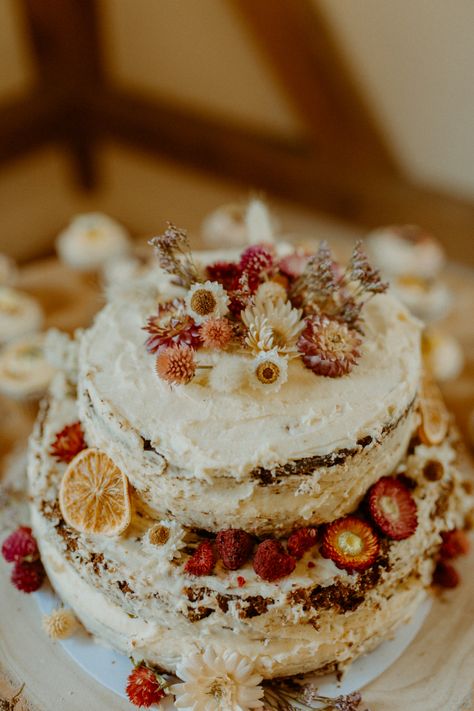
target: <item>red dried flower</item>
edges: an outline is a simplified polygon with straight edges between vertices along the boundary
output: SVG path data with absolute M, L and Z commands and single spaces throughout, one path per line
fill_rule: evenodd
M 270 582 L 274 581 L 291 574 L 296 566 L 296 560 L 285 551 L 281 543 L 274 539 L 268 539 L 259 544 L 256 551 L 253 563 L 254 571 L 264 580 Z
M 312 547 L 316 544 L 317 538 L 317 529 L 314 527 L 303 527 L 293 532 L 290 536 L 287 543 L 288 552 L 294 557 L 299 560 Z
M 164 347 L 159 350 L 157 355 L 155 368 L 158 375 L 161 379 L 173 384 L 185 384 L 191 381 L 195 373 L 196 367 L 194 356 L 194 350 L 187 345 L 174 345 L 169 347 Z
M 262 245 L 252 245 L 245 250 L 241 255 L 240 266 L 242 273 L 246 275 L 250 291 L 254 294 L 262 280 L 272 275 L 275 270 L 275 262 L 273 248 Z
M 50 455 L 54 457 L 58 460 L 67 464 L 80 452 L 88 446 L 85 441 L 84 434 L 79 421 L 64 427 L 56 436 L 50 450 Z
M 233 336 L 233 328 L 231 323 L 225 318 L 221 318 L 215 319 L 211 318 L 204 322 L 200 327 L 200 337 L 205 348 L 215 349 L 224 350 L 230 342 Z
M 31 562 L 39 558 L 39 552 L 37 544 L 30 527 L 21 526 L 15 531 L 7 537 L 2 546 L 2 554 L 5 560 L 10 563 L 15 563 L 21 561 Z
M 216 539 L 216 546 L 223 563 L 226 568 L 230 570 L 236 570 L 243 566 L 249 558 L 253 549 L 254 543 L 252 536 L 242 529 L 227 529 L 218 532 Z
M 469 551 L 470 546 L 468 537 L 464 531 L 455 529 L 456 530 L 446 531 L 441 534 L 443 541 L 440 550 L 440 555 L 444 558 L 451 559 L 456 558 L 462 555 L 466 555 Z
M 25 561 L 16 562 L 13 569 L 11 577 L 11 582 L 18 590 L 28 594 L 34 592 L 40 588 L 45 578 L 45 570 L 40 560 L 36 560 L 31 562 Z
M 126 692 L 131 703 L 139 707 L 144 707 L 148 708 L 155 704 L 160 703 L 162 699 L 167 695 L 163 687 L 164 679 L 152 669 L 141 663 L 133 669 L 129 676 L 127 681 Z
M 162 347 L 183 344 L 190 346 L 194 348 L 198 348 L 202 345 L 199 328 L 191 317 L 185 312 L 183 299 L 176 299 L 158 306 L 157 314 L 148 318 L 147 325 L 142 328 L 150 334 L 145 344 L 147 349 L 150 353 L 155 353 Z
M 318 314 L 307 319 L 307 324 L 298 341 L 298 348 L 305 366 L 318 375 L 329 377 L 339 377 L 350 372 L 360 357 L 359 347 L 361 343 L 361 338 L 355 330 L 351 329 L 345 324 Z
M 212 573 L 215 563 L 215 555 L 213 545 L 210 541 L 205 541 L 200 544 L 192 557 L 187 562 L 184 568 L 185 572 L 196 576 L 209 575 Z
M 242 270 L 239 264 L 235 262 L 229 262 L 221 261 L 206 267 L 207 274 L 210 280 L 218 282 L 223 286 L 226 291 L 234 291 L 238 286 L 239 280 L 242 274 Z

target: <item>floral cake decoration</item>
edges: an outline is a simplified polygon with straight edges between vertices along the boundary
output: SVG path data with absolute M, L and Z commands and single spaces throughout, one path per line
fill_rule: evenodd
M 144 328 L 147 332 L 146 349 L 156 357 L 156 374 L 169 384 L 188 384 L 205 369 L 214 371 L 209 374 L 209 382 L 216 390 L 231 391 L 246 383 L 263 392 L 277 391 L 288 378 L 288 363 L 296 358 L 316 375 L 335 378 L 348 374 L 358 363 L 363 336 L 363 306 L 375 295 L 385 292 L 387 288 L 378 271 L 371 266 L 360 242 L 356 243 L 346 268 L 336 262 L 327 243 L 323 241 L 313 256 L 298 250 L 280 259 L 273 244 L 255 244 L 244 249 L 238 261 L 218 261 L 205 267 L 194 262 L 186 231 L 168 222 L 166 231 L 149 242 L 155 249 L 160 267 L 184 290 L 183 296 L 159 304 L 155 313 L 149 317 Z M 205 356 L 215 351 L 227 352 L 222 360 Z

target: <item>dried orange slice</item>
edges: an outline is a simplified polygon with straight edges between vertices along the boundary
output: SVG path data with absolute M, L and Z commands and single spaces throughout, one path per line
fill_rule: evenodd
M 423 443 L 429 445 L 436 445 L 441 443 L 447 434 L 449 422 L 449 416 L 440 390 L 433 378 L 426 370 L 422 375 L 419 399 L 420 412 L 422 420 L 419 429 L 419 436 Z
M 128 479 L 106 453 L 90 448 L 82 451 L 70 462 L 62 479 L 59 495 L 60 509 L 67 524 L 79 531 L 86 534 L 117 535 L 123 532 L 130 524 L 131 510 Z

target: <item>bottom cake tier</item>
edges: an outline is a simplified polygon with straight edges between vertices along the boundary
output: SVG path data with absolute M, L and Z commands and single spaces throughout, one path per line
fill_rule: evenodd
M 74 393 L 64 380 L 58 379 L 39 419 L 31 442 L 29 468 L 32 523 L 50 581 L 63 601 L 73 609 L 84 625 L 97 639 L 114 648 L 174 672 L 179 661 L 195 651 L 213 647 L 216 652 L 232 649 L 254 660 L 257 670 L 266 678 L 341 669 L 394 634 L 397 627 L 410 618 L 429 590 L 444 532 L 464 527 L 472 508 L 472 491 L 455 433 L 452 429 L 441 445 L 427 446 L 414 439 L 406 456 L 393 475 L 402 476 L 417 506 L 418 526 L 411 537 L 398 541 L 381 536 L 379 555 L 372 565 L 362 572 L 348 573 L 321 555 L 317 544 L 304 554 L 290 575 L 269 583 L 258 577 L 250 561 L 234 572 L 226 569 L 220 560 L 211 575 L 193 576 L 184 569 L 200 542 L 211 539 L 206 532 L 187 529 L 173 519 L 156 522 L 138 498 L 133 498 L 133 514 L 131 526 L 120 537 L 86 536 L 67 526 L 60 513 L 58 490 L 66 465 L 55 461 L 49 453 L 56 434 L 66 425 L 78 420 Z M 159 542 L 149 533 L 158 529 L 167 533 Z

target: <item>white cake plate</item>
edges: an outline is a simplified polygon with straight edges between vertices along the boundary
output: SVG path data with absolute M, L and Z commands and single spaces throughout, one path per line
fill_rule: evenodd
M 411 622 L 402 626 L 396 633 L 393 639 L 381 643 L 374 651 L 357 659 L 345 674 L 342 680 L 338 681 L 335 674 L 313 677 L 321 695 L 332 697 L 357 691 L 376 679 L 396 661 L 411 643 L 421 628 L 431 608 L 431 599 L 427 598 L 419 607 Z M 126 656 L 96 643 L 91 636 L 83 632 L 59 643 L 69 656 L 81 667 L 83 671 L 105 687 L 123 698 L 127 698 L 125 692 L 126 681 L 131 669 L 130 659 Z M 60 605 L 61 601 L 49 585 L 45 584 L 41 590 L 34 594 L 41 613 L 48 614 Z M 170 704 L 167 709 L 175 709 L 174 704 Z

